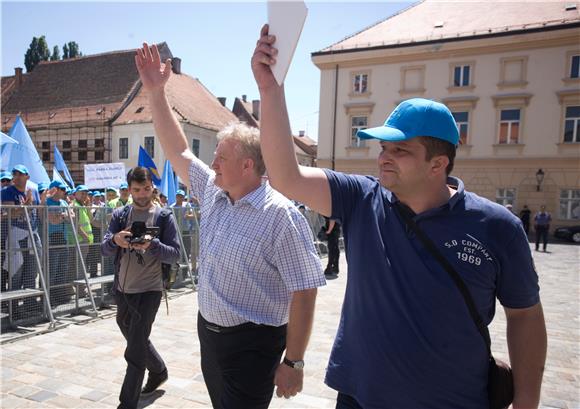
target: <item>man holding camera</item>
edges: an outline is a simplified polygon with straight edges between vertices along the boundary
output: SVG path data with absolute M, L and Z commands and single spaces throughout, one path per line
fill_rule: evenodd
M 117 307 L 117 323 L 127 341 L 125 356 L 128 365 L 120 395 L 120 408 L 132 409 L 137 407 L 140 395 L 152 394 L 168 378 L 167 367 L 149 339 L 151 328 L 161 301 L 163 286 L 162 264 L 172 264 L 178 260 L 180 251 L 175 221 L 171 213 L 158 208 L 152 202 L 154 186 L 148 168 L 136 167 L 130 171 L 127 177 L 128 187 L 133 199 L 133 203 L 115 210 L 101 246 L 103 256 L 115 256 L 115 279 L 114 290 Z M 150 373 L 145 387 L 141 390 L 145 369 Z

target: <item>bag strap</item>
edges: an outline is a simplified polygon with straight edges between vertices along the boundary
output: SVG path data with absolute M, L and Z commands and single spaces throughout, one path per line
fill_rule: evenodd
M 466 304 L 472 319 L 485 342 L 489 354 L 491 357 L 491 341 L 489 331 L 478 312 L 474 301 L 467 286 L 461 277 L 449 262 L 440 252 L 435 245 L 418 226 L 411 216 L 411 210 L 397 201 L 393 205 L 406 224 L 417 236 L 424 246 L 439 263 L 451 277 L 454 283 L 462 295 Z

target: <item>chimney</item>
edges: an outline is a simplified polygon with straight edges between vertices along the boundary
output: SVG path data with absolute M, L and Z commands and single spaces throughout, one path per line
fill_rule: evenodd
M 247 102 L 247 95 L 242 95 L 242 100 L 243 102 Z
M 221 105 L 225 107 L 226 105 L 226 97 L 220 97 L 216 98 L 218 99 Z
M 23 80 L 23 73 L 22 75 L 23 70 L 21 67 L 17 67 L 16 66 L 15 71 L 16 87 L 18 87 L 22 84 Z
M 252 114 L 256 120 L 260 120 L 260 100 L 252 100 L 252 110 L 253 110 Z
M 299 137 L 304 137 L 305 135 L 305 131 L 303 130 L 299 130 Z
M 172 68 L 173 73 L 177 74 L 181 74 L 181 58 L 177 57 L 173 57 L 171 60 Z

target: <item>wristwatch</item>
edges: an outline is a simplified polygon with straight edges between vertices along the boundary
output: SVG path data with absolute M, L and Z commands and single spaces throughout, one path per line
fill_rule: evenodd
M 304 364 L 304 360 L 300 360 L 292 361 L 284 357 L 283 362 L 283 363 L 292 368 L 300 370 L 304 368 L 305 362 Z

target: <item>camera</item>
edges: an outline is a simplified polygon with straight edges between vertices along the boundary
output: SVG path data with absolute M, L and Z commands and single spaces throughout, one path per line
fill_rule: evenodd
M 149 241 L 158 236 L 160 231 L 159 227 L 147 227 L 145 222 L 139 221 L 133 221 L 130 230 L 132 235 L 128 242 L 135 244 L 140 244 Z

